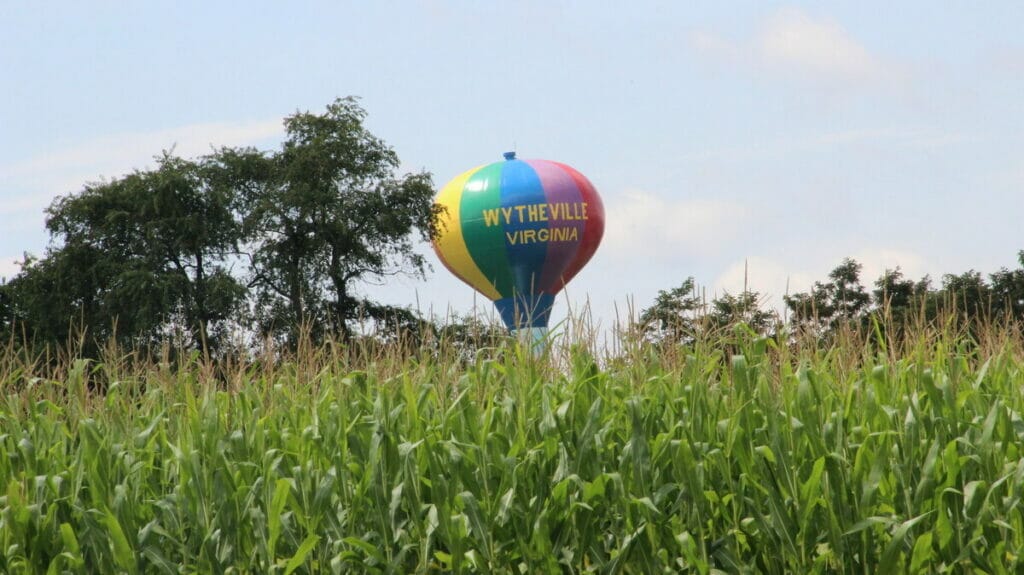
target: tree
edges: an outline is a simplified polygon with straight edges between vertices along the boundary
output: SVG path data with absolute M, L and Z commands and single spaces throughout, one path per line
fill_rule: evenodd
M 434 189 L 428 172 L 396 177 L 399 160 L 394 151 L 364 127 L 365 112 L 353 98 L 337 99 L 323 114 L 297 113 L 285 119 L 286 137 L 280 152 L 267 154 L 249 150 L 222 150 L 213 158 L 238 188 L 244 200 L 244 239 L 251 261 L 250 285 L 256 289 L 256 309 L 264 332 L 279 329 L 291 330 L 304 325 L 317 335 L 331 329 L 346 337 L 360 310 L 387 315 L 391 311 L 357 296 L 354 283 L 401 273 L 423 276 L 426 266 L 423 257 L 412 248 L 416 235 L 428 240 L 436 217 L 433 201 Z
M 348 336 L 350 323 L 365 314 L 385 325 L 417 325 L 406 311 L 374 303 L 356 293 L 357 283 L 378 280 L 396 273 L 424 274 L 427 265 L 412 243 L 416 237 L 429 238 L 436 218 L 431 177 L 427 172 L 397 177 L 398 155 L 362 125 L 366 114 L 351 97 L 333 102 L 324 114 L 297 113 L 285 119 L 286 138 L 278 152 L 225 148 L 192 162 L 165 152 L 153 170 L 139 171 L 112 181 L 86 185 L 82 191 L 57 199 L 47 211 L 51 243 L 42 259 L 27 257 L 21 272 L 0 290 L 0 322 L 17 322 L 42 341 L 63 342 L 84 328 L 95 342 L 116 334 L 123 344 L 154 342 L 176 332 L 185 335 L 195 346 L 216 345 L 227 328 L 252 311 L 265 333 L 279 329 L 292 343 L 303 328 L 318 336 L 332 330 Z
M 762 299 L 758 291 L 744 290 L 737 295 L 726 293 L 712 301 L 709 316 L 711 323 L 717 327 L 722 328 L 741 323 L 746 323 L 755 333 L 767 335 L 776 325 L 776 314 L 761 307 Z
M 762 299 L 758 292 L 745 289 L 736 295 L 726 292 L 707 305 L 697 290 L 694 278 L 689 277 L 677 288 L 659 291 L 652 306 L 643 310 L 638 321 L 631 328 L 634 333 L 655 344 L 692 344 L 700 334 L 744 323 L 757 333 L 768 335 L 777 325 L 776 314 L 761 307 Z
M 915 293 L 915 284 L 911 279 L 906 279 L 898 266 L 895 270 L 886 269 L 875 283 L 876 288 L 872 293 L 873 300 L 876 307 L 890 309 L 895 314 L 905 315 L 905 311 L 911 307 Z
M 13 300 L 12 300 L 10 287 L 5 278 L 0 278 L 0 337 L 8 335 L 13 326 L 14 320 Z
M 943 276 L 943 282 L 942 293 L 939 297 L 942 312 L 953 312 L 967 320 L 977 320 L 987 316 L 991 310 L 990 306 L 992 294 L 989 286 L 980 273 L 974 270 L 970 270 L 959 275 L 947 274 Z
M 996 317 L 1006 316 L 1018 320 L 1024 320 L 1024 250 L 1018 252 L 1018 263 L 1023 267 L 1012 270 L 1004 268 L 990 275 L 993 313 Z
M 508 330 L 502 325 L 476 315 L 469 314 L 462 316 L 454 315 L 436 328 L 438 346 L 440 351 L 451 353 L 461 361 L 467 363 L 475 359 L 480 351 L 489 348 L 495 348 L 508 339 Z
M 102 265 L 102 253 L 86 246 L 70 246 L 63 249 L 52 249 L 46 258 L 40 259 L 27 255 L 21 263 L 21 272 L 5 286 L 11 302 L 9 314 L 10 320 L 14 326 L 24 328 L 25 334 L 35 341 L 59 344 L 67 343 L 73 335 L 78 335 L 83 325 L 100 317 L 101 298 L 98 285 L 111 282 L 109 269 Z M 103 326 L 110 327 L 110 321 L 104 321 Z M 87 348 L 96 349 L 91 343 Z
M 868 309 L 870 302 L 870 297 L 860 281 L 860 273 L 862 269 L 862 265 L 851 258 L 847 258 L 829 274 L 828 292 L 831 299 L 831 305 L 834 310 L 834 314 L 838 319 L 847 320 L 852 320 L 862 316 Z
M 183 331 L 196 348 L 211 342 L 209 328 L 233 316 L 245 292 L 228 271 L 229 257 L 236 249 L 238 229 L 230 208 L 232 199 L 221 189 L 208 184 L 204 163 L 187 161 L 164 152 L 153 171 L 138 171 L 114 181 L 86 185 L 83 191 L 56 199 L 48 209 L 46 225 L 52 242 L 43 259 L 26 258 L 21 272 L 10 284 L 16 319 L 24 323 L 37 339 L 63 344 L 79 328 L 89 329 L 92 341 L 102 341 L 116 334 L 123 344 L 155 342 L 175 329 Z
M 643 310 L 637 324 L 633 327 L 642 335 L 655 343 L 684 343 L 692 340 L 697 331 L 697 322 L 704 306 L 699 295 L 696 291 L 694 277 L 689 277 L 680 286 L 667 291 L 660 290 L 652 306 Z
M 861 264 L 850 258 L 846 258 L 829 273 L 829 281 L 825 283 L 815 282 L 810 293 L 799 293 L 783 298 L 792 313 L 792 323 L 823 333 L 835 330 L 840 324 L 864 320 L 869 309 L 871 298 L 860 281 Z
M 905 278 L 898 266 L 895 270 L 886 269 L 876 281 L 872 296 L 873 301 L 876 311 L 885 314 L 897 328 L 901 328 L 911 316 L 915 309 L 915 304 L 919 304 L 922 298 L 918 296 L 915 281 Z

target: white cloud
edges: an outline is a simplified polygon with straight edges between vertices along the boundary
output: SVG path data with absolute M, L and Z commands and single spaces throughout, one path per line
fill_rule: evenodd
M 790 284 L 791 293 L 809 291 L 816 281 L 827 281 L 828 273 L 841 263 L 842 258 L 849 257 L 862 265 L 860 276 L 861 283 L 868 289 L 872 289 L 875 281 L 887 270 L 899 269 L 906 278 L 917 280 L 927 274 L 942 273 L 929 260 L 917 253 L 903 249 L 891 247 L 866 247 L 859 249 L 854 249 L 844 255 L 838 255 L 829 259 L 817 259 L 796 272 Z
M 771 155 L 778 157 L 812 151 L 844 147 L 852 149 L 856 153 L 858 148 L 885 146 L 909 152 L 931 151 L 958 145 L 977 143 L 981 138 L 975 134 L 943 130 L 937 127 L 921 126 L 915 127 L 891 126 L 879 128 L 865 128 L 826 132 L 809 135 L 785 135 L 747 144 L 716 148 L 706 148 L 693 153 L 680 155 L 680 159 L 697 162 L 716 161 L 745 162 Z
M 601 248 L 618 259 L 630 261 L 643 257 L 652 260 L 673 260 L 682 255 L 707 254 L 718 252 L 724 243 L 730 240 L 734 230 L 749 218 L 749 210 L 741 204 L 726 201 L 701 199 L 673 200 L 654 193 L 637 190 L 629 190 L 622 194 L 606 198 L 607 226 Z
M 913 252 L 891 248 L 876 248 L 859 251 L 851 257 L 862 265 L 861 276 L 861 283 L 872 288 L 875 281 L 887 270 L 893 270 L 899 267 L 905 278 L 916 280 L 927 274 L 936 272 L 925 258 Z
M 912 128 L 890 127 L 886 128 L 851 130 L 827 133 L 806 142 L 808 147 L 885 143 L 907 149 L 932 150 L 978 140 L 975 136 L 958 132 L 945 131 L 935 128 Z
M 263 140 L 284 133 L 280 120 L 243 123 L 216 123 L 196 124 L 149 132 L 131 132 L 101 136 L 66 148 L 40 155 L 20 163 L 3 167 L 3 173 L 16 175 L 37 174 L 54 170 L 85 169 L 112 167 L 119 174 L 149 163 L 161 150 L 173 148 L 175 154 L 184 157 L 196 156 L 210 151 L 213 147 L 242 145 Z
M 728 266 L 712 283 L 709 298 L 720 296 L 724 293 L 737 294 L 746 288 L 759 293 L 764 299 L 765 306 L 782 313 L 785 308 L 784 295 L 810 291 L 815 282 L 825 282 L 829 272 L 841 262 L 840 256 L 828 261 L 822 260 L 789 265 L 785 262 L 762 256 L 751 256 Z M 920 255 L 906 250 L 882 247 L 861 249 L 850 256 L 862 265 L 860 277 L 862 285 L 870 292 L 874 287 L 874 282 L 887 270 L 900 269 L 906 279 L 918 280 L 928 273 L 935 274 L 936 270 Z
M 6 183 L 4 193 L 0 198 L 0 215 L 39 213 L 55 196 L 78 191 L 85 183 L 107 178 L 114 178 L 151 165 L 160 151 L 173 149 L 175 154 L 184 157 L 194 157 L 211 151 L 214 147 L 247 145 L 265 141 L 284 133 L 280 120 L 247 122 L 196 124 L 149 132 L 130 132 L 102 136 L 39 155 L 20 162 L 0 166 L 0 180 Z
M 780 311 L 784 309 L 784 296 L 802 290 L 804 285 L 811 285 L 815 278 L 807 272 L 790 269 L 781 262 L 761 256 L 751 256 L 741 261 L 735 262 L 717 277 L 712 285 L 713 296 L 717 297 L 724 293 L 739 294 L 745 289 L 758 292 L 763 298 L 766 307 Z
M 888 73 L 884 64 L 868 52 L 866 48 L 857 42 L 836 22 L 826 19 L 815 19 L 796 9 L 782 9 L 767 20 L 757 41 L 758 53 L 767 65 L 791 69 L 798 72 L 818 76 L 852 80 L 856 82 L 871 81 L 884 78 Z
M 798 79 L 835 89 L 878 87 L 897 88 L 906 81 L 901 67 L 872 53 L 852 36 L 837 22 L 828 18 L 816 18 L 796 8 L 782 8 L 763 21 L 754 37 L 738 42 L 723 38 L 712 32 L 700 31 L 693 33 L 690 38 L 691 46 L 700 54 L 773 75 Z

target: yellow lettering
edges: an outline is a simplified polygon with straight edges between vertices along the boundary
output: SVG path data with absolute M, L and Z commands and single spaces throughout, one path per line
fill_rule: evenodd
M 526 204 L 482 210 L 486 226 L 490 227 L 502 223 L 506 225 L 517 223 L 556 221 L 576 221 L 589 219 L 587 202 L 561 202 L 555 203 Z M 518 242 L 523 243 L 528 241 L 524 235 Z M 552 234 L 552 241 L 557 241 Z M 569 234 L 567 227 L 564 233 Z
M 522 243 L 535 242 L 536 240 L 536 230 L 528 229 L 521 232 L 522 236 Z
M 506 238 L 508 242 L 512 245 L 516 245 L 518 243 L 520 232 L 516 231 L 517 232 L 505 232 Z
M 531 204 L 527 206 L 528 221 L 533 222 L 537 221 L 539 214 L 539 206 L 536 204 Z
M 498 209 L 489 209 L 483 210 L 483 215 L 485 222 L 485 226 L 488 227 L 499 224 L 499 220 Z
M 544 234 L 544 237 L 539 237 L 540 241 L 562 242 L 563 241 L 577 241 L 579 236 L 579 230 L 575 227 L 556 227 L 550 229 L 547 234 Z M 540 230 L 539 234 L 544 232 L 546 230 Z
M 550 231 L 551 230 L 544 228 L 537 230 L 538 241 L 545 242 L 549 241 Z

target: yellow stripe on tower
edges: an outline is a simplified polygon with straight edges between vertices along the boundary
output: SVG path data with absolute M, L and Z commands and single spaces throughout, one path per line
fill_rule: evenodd
M 466 283 L 492 300 L 500 299 L 500 295 L 491 281 L 487 279 L 472 258 L 466 245 L 461 228 L 460 207 L 463 188 L 472 175 L 483 166 L 479 166 L 463 173 L 445 185 L 435 201 L 444 209 L 438 218 L 440 234 L 435 241 L 435 247 L 442 260 L 451 271 Z

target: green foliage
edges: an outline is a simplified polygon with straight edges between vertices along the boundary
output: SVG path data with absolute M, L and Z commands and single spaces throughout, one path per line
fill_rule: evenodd
M 972 270 L 959 274 L 945 274 L 940 288 L 934 288 L 928 275 L 916 282 L 904 277 L 900 269 L 887 270 L 874 282 L 875 288 L 869 295 L 860 283 L 861 265 L 852 259 L 846 259 L 830 273 L 828 282 L 816 282 L 809 293 L 797 293 L 785 298 L 793 326 L 821 337 L 833 337 L 844 327 L 865 328 L 873 324 L 878 331 L 888 337 L 902 337 L 902 331 L 909 323 L 934 324 L 952 319 L 976 334 L 992 322 L 1024 322 L 1024 250 L 1017 255 L 1022 267 L 1014 270 L 1003 269 L 988 275 L 988 280 L 979 272 Z
M 436 335 L 431 343 L 435 346 L 437 357 L 450 358 L 456 362 L 471 363 L 477 360 L 478 355 L 498 348 L 506 342 L 509 336 L 507 328 L 496 321 L 489 321 L 473 315 L 455 316 L 448 318 L 444 323 L 432 327 Z
M 678 287 L 667 290 L 660 290 L 653 305 L 643 310 L 634 329 L 651 341 L 669 343 L 692 342 L 698 331 L 697 321 L 703 312 L 705 306 L 697 290 L 694 278 L 690 276 Z
M 663 345 L 691 344 L 701 338 L 713 334 L 723 332 L 738 324 L 743 324 L 756 333 L 764 335 L 776 332 L 779 327 L 778 315 L 764 307 L 761 295 L 757 291 L 745 290 L 737 294 L 724 293 L 707 304 L 698 293 L 694 278 L 690 277 L 678 287 L 667 291 L 661 289 L 653 305 L 643 310 L 638 320 L 631 328 L 634 336 L 638 335 L 647 341 Z
M 380 321 L 406 312 L 370 302 L 358 294 L 355 283 L 378 280 L 402 272 L 422 275 L 427 266 L 411 242 L 430 235 L 435 217 L 432 180 L 428 172 L 397 177 L 398 155 L 363 126 L 366 113 L 352 98 L 335 100 L 323 114 L 297 113 L 285 119 L 285 139 L 279 152 L 224 148 L 194 161 L 163 153 L 154 168 L 107 182 L 86 185 L 82 191 L 56 199 L 47 211 L 51 244 L 43 258 L 26 257 L 20 274 L 0 288 L 0 328 L 24 327 L 33 342 L 66 344 L 82 336 L 85 351 L 95 356 L 96 343 L 113 339 L 128 348 L 160 343 L 170 336 L 188 340 L 194 349 L 219 349 L 231 330 L 258 323 L 247 335 L 277 336 L 294 344 L 302 331 L 321 340 L 332 334 L 350 335 L 350 325 L 366 314 Z
M 115 337 L 126 346 L 158 341 L 176 327 L 198 346 L 212 335 L 204 329 L 216 326 L 236 313 L 244 294 L 242 286 L 230 275 L 228 257 L 234 249 L 237 236 L 228 193 L 208 184 L 203 163 L 183 160 L 165 153 L 154 170 L 134 173 L 114 181 L 87 185 L 82 192 L 56 199 L 48 210 L 47 227 L 54 240 L 43 259 L 26 258 L 22 271 L 7 287 L 14 303 L 14 316 L 44 340 L 66 342 L 79 324 L 88 328 L 91 341 L 103 341 Z
M 250 150 L 223 150 L 214 156 L 240 191 L 244 240 L 251 250 L 251 279 L 258 318 L 266 333 L 286 333 L 294 340 L 300 325 L 316 336 L 333 332 L 349 335 L 350 325 L 362 312 L 381 308 L 360 298 L 353 291 L 354 281 L 379 278 L 402 272 L 422 275 L 426 264 L 411 244 L 416 234 L 426 240 L 433 229 L 435 214 L 432 179 L 427 172 L 397 177 L 398 155 L 364 127 L 365 112 L 353 98 L 337 99 L 323 114 L 297 113 L 285 119 L 286 137 L 279 152 L 261 153 Z M 385 309 L 381 316 L 401 312 Z
M 765 334 L 773 332 L 778 326 L 777 315 L 773 312 L 763 308 L 760 294 L 755 291 L 745 290 L 735 295 L 726 292 L 712 300 L 709 318 L 714 327 L 721 329 L 741 323 L 745 324 L 756 333 Z
M 990 275 L 991 282 L 990 287 L 993 300 L 992 310 L 994 315 L 999 316 L 1005 315 L 1015 318 L 1024 318 L 1024 249 L 1018 253 L 1018 262 L 1021 267 L 1014 270 L 1002 269 Z
M 989 306 L 992 300 L 990 287 L 979 272 L 971 270 L 958 275 L 948 274 L 943 277 L 943 293 L 940 297 L 945 296 L 941 303 L 942 307 L 955 310 L 966 317 L 977 318 L 986 316 L 990 310 Z
M 900 322 L 906 318 L 914 303 L 915 297 L 919 298 L 924 295 L 918 286 L 928 284 L 916 284 L 911 280 L 905 278 L 899 267 L 894 270 L 886 270 L 875 283 L 876 288 L 872 293 L 872 300 L 881 307 L 886 308 L 898 314 L 897 318 Z
M 33 368 L 0 355 L 0 377 L 7 392 L 0 408 L 0 572 L 207 573 L 420 572 L 571 573 L 1012 573 L 1022 569 L 1024 506 L 1022 355 L 1019 340 L 1005 339 L 984 353 L 950 333 L 919 341 L 900 358 L 864 353 L 862 344 L 797 351 L 746 331 L 743 337 L 699 342 L 674 364 L 634 349 L 628 361 L 604 367 L 578 346 L 557 366 L 514 346 L 467 363 L 442 359 L 376 358 L 372 364 L 348 363 L 329 347 L 286 362 L 239 366 L 218 382 L 205 364 L 159 365 L 133 371 L 115 363 L 74 362 L 58 377 L 34 377 Z M 90 381 L 100 376 L 111 383 L 102 396 L 91 390 Z
M 14 321 L 14 304 L 10 287 L 7 283 L 6 278 L 0 278 L 0 333 L 13 333 Z
M 860 325 L 866 317 L 872 298 L 861 283 L 860 276 L 862 265 L 850 258 L 845 258 L 842 263 L 829 273 L 829 282 L 816 282 L 809 293 L 800 293 L 785 296 L 785 301 L 792 314 L 792 323 L 800 327 L 821 334 L 834 331 L 845 325 Z M 900 279 L 897 276 L 889 279 Z

